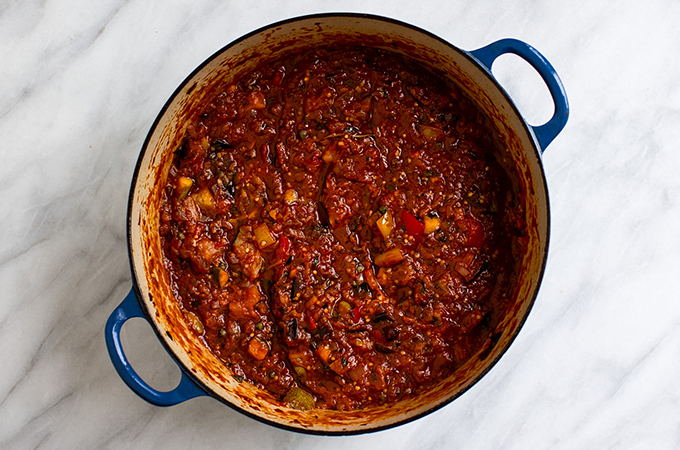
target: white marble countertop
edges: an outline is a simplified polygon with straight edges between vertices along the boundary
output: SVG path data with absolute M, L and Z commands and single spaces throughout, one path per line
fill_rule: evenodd
M 534 1 L 273 1 L 251 2 L 107 0 L 96 2 L 78 0 L 8 1 L 0 3 L 0 218 L 0 447 L 9 449 L 174 448 L 340 449 L 345 448 L 437 449 L 446 448 L 495 449 L 680 449 L 680 100 L 680 3 L 671 0 L 538 2 Z M 103 335 L 105 321 L 132 286 L 126 244 L 126 203 L 134 165 L 149 127 L 176 86 L 202 61 L 235 38 L 269 23 L 303 14 L 327 11 L 367 12 L 399 19 L 426 29 L 469 51 L 506 36 L 520 39 L 539 49 L 557 69 L 569 95 L 571 114 L 568 125 L 543 155 L 551 197 L 552 235 L 548 266 L 536 305 L 515 343 L 489 374 L 454 403 L 414 423 L 378 433 L 345 438 L 310 436 L 280 430 L 254 421 L 209 398 L 198 398 L 170 408 L 151 407 L 127 388 L 115 372 L 106 352 Z M 126 324 L 124 339 L 135 368 L 159 388 L 172 388 L 180 376 L 147 325 L 140 319 Z M 531 123 L 540 124 L 553 110 L 548 95 L 534 71 L 514 57 L 504 57 L 494 70 Z

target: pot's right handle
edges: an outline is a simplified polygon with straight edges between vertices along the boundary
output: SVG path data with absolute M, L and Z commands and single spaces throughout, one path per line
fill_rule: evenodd
M 110 358 L 117 372 L 124 382 L 140 397 L 150 403 L 159 406 L 171 406 L 198 396 L 207 395 L 197 384 L 182 371 L 182 379 L 176 388 L 167 392 L 158 391 L 147 384 L 136 372 L 132 367 L 124 353 L 120 337 L 121 328 L 126 321 L 135 317 L 141 317 L 148 321 L 142 311 L 133 288 L 117 308 L 110 315 L 105 328 L 105 339 Z
M 479 49 L 470 52 L 475 58 L 491 72 L 492 63 L 500 56 L 507 53 L 512 53 L 522 58 L 536 70 L 546 84 L 553 99 L 555 108 L 553 116 L 548 122 L 541 126 L 531 127 L 543 152 L 566 125 L 569 114 L 569 108 L 566 93 L 563 85 L 555 70 L 543 55 L 531 46 L 521 41 L 514 39 L 502 39 Z

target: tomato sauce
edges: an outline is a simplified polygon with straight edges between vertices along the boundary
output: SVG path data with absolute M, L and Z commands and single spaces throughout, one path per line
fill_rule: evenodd
M 164 256 L 174 291 L 189 324 L 238 381 L 250 382 L 296 408 L 356 409 L 391 403 L 413 396 L 446 378 L 491 340 L 492 331 L 505 312 L 518 258 L 513 254 L 513 240 L 524 233 L 522 204 L 498 159 L 499 151 L 487 119 L 456 85 L 398 54 L 365 46 L 308 50 L 261 66 L 222 89 L 188 126 L 185 138 L 175 153 L 161 207 L 160 227 Z

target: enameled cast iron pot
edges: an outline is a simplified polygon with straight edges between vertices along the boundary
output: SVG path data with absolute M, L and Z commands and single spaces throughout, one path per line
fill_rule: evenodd
M 471 52 L 464 51 L 419 28 L 387 18 L 360 14 L 322 14 L 291 19 L 268 26 L 242 37 L 211 56 L 180 85 L 157 117 L 144 143 L 135 171 L 130 193 L 128 212 L 128 246 L 134 287 L 109 318 L 105 331 L 107 346 L 115 368 L 127 385 L 142 398 L 155 405 L 170 406 L 198 396 L 209 395 L 258 420 L 290 430 L 321 434 L 354 434 L 388 428 L 414 420 L 443 406 L 462 394 L 490 370 L 511 344 L 525 321 L 537 294 L 546 263 L 549 237 L 549 213 L 548 194 L 540 157 L 543 151 L 564 127 L 569 116 L 565 91 L 554 69 L 540 53 L 521 41 L 506 39 Z M 509 313 L 496 328 L 487 349 L 474 355 L 453 375 L 423 395 L 394 405 L 350 412 L 320 410 L 300 411 L 287 408 L 271 396 L 246 383 L 239 383 L 229 374 L 226 368 L 189 329 L 171 292 L 168 275 L 162 261 L 162 251 L 158 232 L 160 203 L 173 151 L 181 140 L 190 114 L 206 105 L 215 86 L 236 79 L 265 59 L 330 43 L 364 43 L 401 52 L 443 71 L 460 85 L 491 119 L 524 191 L 529 244 L 521 265 L 518 285 L 510 294 L 514 300 Z M 148 321 L 164 346 L 183 372 L 179 386 L 168 392 L 157 391 L 142 380 L 129 364 L 120 342 L 120 329 L 131 317 L 143 317 Z M 519 55 L 537 71 L 547 85 L 555 106 L 554 115 L 545 125 L 535 127 L 527 124 L 508 95 L 492 76 L 491 67 L 496 57 L 508 53 Z

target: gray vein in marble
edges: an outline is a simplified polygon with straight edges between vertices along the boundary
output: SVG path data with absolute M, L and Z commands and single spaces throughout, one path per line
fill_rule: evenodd
M 34 430 L 42 428 L 36 423 L 43 420 L 47 416 L 54 415 L 52 411 L 61 407 L 63 402 L 66 402 L 73 397 L 74 393 L 68 393 L 51 404 L 46 406 L 39 414 L 31 418 L 29 418 L 23 427 L 14 433 L 14 439 L 8 440 L 9 446 L 8 448 L 16 448 L 18 443 L 22 437 L 27 435 L 32 437 Z M 45 434 L 34 448 L 40 448 L 43 444 L 49 440 L 52 435 L 52 431 L 46 430 Z
M 45 434 L 45 435 L 36 445 L 33 449 L 36 450 L 40 448 L 43 444 L 44 443 L 50 438 L 51 434 L 49 432 Z
M 41 62 L 39 71 L 32 73 L 33 79 L 18 89 L 16 85 L 13 90 L 18 90 L 20 95 L 14 98 L 10 98 L 4 101 L 0 101 L 0 105 L 8 103 L 4 108 L 0 108 L 0 120 L 10 113 L 17 105 L 31 96 L 39 89 L 44 89 L 46 84 L 52 80 L 54 76 L 62 70 L 65 64 L 75 61 L 77 56 L 85 52 L 93 46 L 122 8 L 129 0 L 123 0 L 112 11 L 108 11 L 99 21 L 91 23 L 87 29 L 81 30 L 75 35 L 61 36 L 62 40 L 54 41 L 47 39 L 43 42 L 45 46 L 40 54 L 34 57 Z M 39 8 L 41 15 L 34 28 L 38 28 L 47 25 L 43 23 L 46 19 L 46 10 L 54 3 L 46 0 Z M 36 30 L 29 28 L 24 30 L 29 37 L 35 35 Z M 26 7 L 28 2 L 16 2 L 15 5 Z M 0 25 L 3 24 L 3 13 L 0 17 Z
M 29 361 L 26 364 L 22 373 L 16 375 L 16 380 L 8 392 L 0 401 L 0 407 L 10 398 L 16 389 L 21 387 L 21 383 L 25 381 L 27 374 L 31 373 L 34 367 L 43 353 L 43 350 L 50 337 L 58 331 L 58 327 L 53 327 L 50 332 L 41 342 Z M 3 333 L 4 324 L 0 324 L 0 335 L 4 334 Z M 56 322 L 59 323 L 66 313 L 65 311 Z

